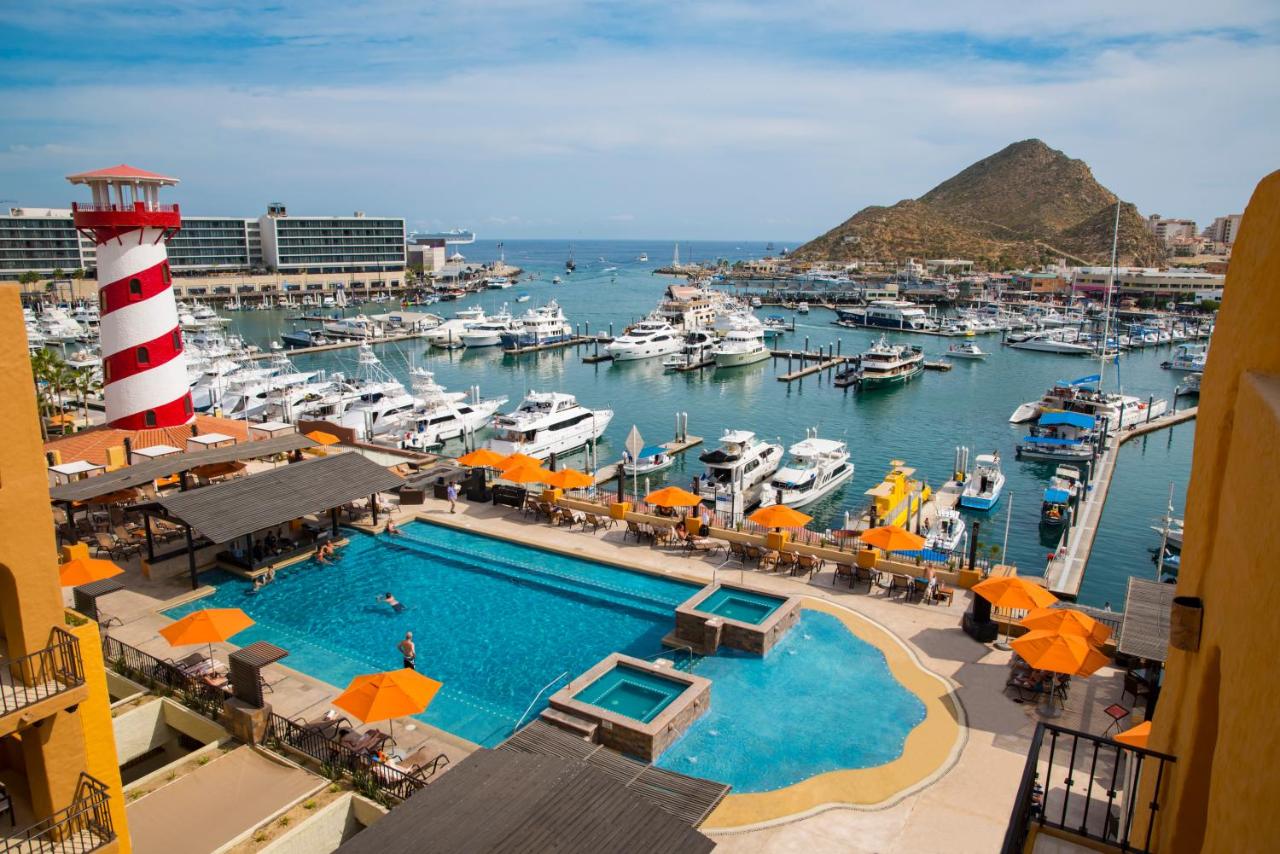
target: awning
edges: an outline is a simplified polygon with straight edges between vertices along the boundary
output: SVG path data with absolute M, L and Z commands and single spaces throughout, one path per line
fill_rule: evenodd
M 1068 502 L 1070 498 L 1070 494 L 1066 490 L 1051 488 L 1045 490 L 1044 497 L 1044 501 L 1051 503 L 1064 504 Z
M 1096 418 L 1076 412 L 1064 411 L 1045 412 L 1041 415 L 1038 422 L 1040 426 L 1056 426 L 1063 425 L 1086 429 L 1093 429 L 1096 424 Z
M 1033 444 L 1055 446 L 1072 446 L 1081 445 L 1082 439 L 1073 439 L 1054 437 L 1029 436 L 1027 440 L 1027 444 Z
M 659 445 L 653 445 L 642 448 L 638 456 L 641 459 L 652 457 L 661 454 L 669 453 L 666 447 Z

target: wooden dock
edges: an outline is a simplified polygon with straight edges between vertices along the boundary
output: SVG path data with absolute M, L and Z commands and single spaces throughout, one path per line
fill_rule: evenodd
M 787 373 L 778 375 L 776 379 L 783 382 L 790 382 L 810 375 L 841 366 L 848 360 L 842 356 L 837 356 Z
M 945 372 L 953 369 L 953 364 L 947 361 L 929 361 L 927 360 L 922 363 L 925 370 L 929 370 Z
M 660 444 L 671 455 L 679 454 L 703 443 L 703 437 L 688 434 L 682 439 L 674 439 Z M 598 486 L 616 478 L 620 468 L 620 463 L 610 463 L 595 470 L 595 484 Z
M 689 372 L 709 367 L 715 367 L 716 363 L 714 357 L 710 357 L 700 362 L 688 364 L 673 369 L 678 372 Z
M 801 367 L 776 376 L 778 381 L 791 382 L 822 371 L 833 369 L 857 358 L 834 353 L 830 347 L 824 351 L 821 347 L 818 351 L 796 350 L 770 350 L 773 360 L 786 359 L 789 367 L 792 360 L 799 360 Z M 817 364 L 807 364 L 814 361 Z
M 1095 461 L 1090 488 L 1085 498 L 1079 505 L 1071 526 L 1064 534 L 1059 547 L 1045 569 L 1045 585 L 1052 593 L 1060 598 L 1074 601 L 1078 596 L 1114 474 L 1119 448 L 1130 439 L 1190 421 L 1196 417 L 1197 408 L 1193 407 L 1153 419 L 1149 422 L 1119 433 L 1113 438 L 1109 446 Z
M 252 356 L 253 359 L 261 359 L 270 358 L 278 352 L 282 352 L 289 356 L 323 352 L 357 347 L 365 343 L 376 345 L 420 339 L 425 337 L 426 332 L 415 332 L 405 334 L 375 337 L 371 338 L 352 338 L 320 345 L 286 348 L 281 351 L 263 351 Z
M 591 336 L 574 336 L 560 341 L 542 343 L 520 347 L 502 349 L 503 354 L 516 356 L 585 345 L 598 342 L 603 342 L 607 339 Z

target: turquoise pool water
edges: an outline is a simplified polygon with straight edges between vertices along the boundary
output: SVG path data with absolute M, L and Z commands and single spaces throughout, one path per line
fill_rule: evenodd
M 620 569 L 417 521 L 399 538 L 351 532 L 351 542 L 329 566 L 307 561 L 280 572 L 275 582 L 254 594 L 247 582 L 225 573 L 204 575 L 217 592 L 166 613 L 176 618 L 203 607 L 242 607 L 257 623 L 233 639 L 239 646 L 265 639 L 290 651 L 284 664 L 341 688 L 359 674 L 401 667 L 397 643 L 411 630 L 417 645 L 417 669 L 444 683 L 422 720 L 489 748 L 505 739 L 541 689 L 563 673 L 576 677 L 614 652 L 647 659 L 663 652 L 660 639 L 674 626 L 674 609 L 697 591 L 696 585 Z M 834 618 L 806 610 L 799 625 L 764 659 L 730 651 L 693 662 L 693 672 L 713 679 L 711 710 L 662 759 L 660 764 L 730 783 L 738 791 L 767 791 L 833 768 L 870 767 L 896 758 L 908 731 L 924 717 L 921 703 L 890 676 L 881 653 L 851 636 Z M 389 590 L 407 607 L 397 614 L 376 599 Z M 536 717 L 552 688 L 528 712 Z
M 766 619 L 784 603 L 785 599 L 751 591 L 721 586 L 695 606 L 696 610 L 745 623 L 756 624 L 762 623 Z
M 620 663 L 575 695 L 575 699 L 645 723 L 650 722 L 677 697 L 686 689 L 687 685 L 652 672 L 643 670 Z

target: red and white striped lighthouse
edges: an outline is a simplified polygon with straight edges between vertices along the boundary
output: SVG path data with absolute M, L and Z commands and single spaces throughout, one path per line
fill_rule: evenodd
M 159 204 L 159 188 L 177 183 L 177 179 L 122 165 L 115 167 L 68 176 L 70 183 L 89 185 L 93 196 L 91 205 L 72 204 L 75 227 L 93 236 L 96 245 L 101 347 L 106 418 L 110 426 L 125 429 L 178 426 L 192 421 L 193 413 L 184 351 L 165 242 L 181 228 L 179 206 Z

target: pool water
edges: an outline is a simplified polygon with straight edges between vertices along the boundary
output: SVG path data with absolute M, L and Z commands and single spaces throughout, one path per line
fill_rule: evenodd
M 651 721 L 688 687 L 685 683 L 666 678 L 659 674 L 620 664 L 601 676 L 576 695 L 575 699 L 645 723 Z
M 756 624 L 761 623 L 777 610 L 785 601 L 781 598 L 751 591 L 721 586 L 695 606 L 695 610 L 745 623 Z
M 536 717 L 555 690 L 615 652 L 641 658 L 684 657 L 662 648 L 661 639 L 674 626 L 674 609 L 696 593 L 698 585 L 621 569 L 424 522 L 412 522 L 400 537 L 349 532 L 350 542 L 328 566 L 308 560 L 281 571 L 274 582 L 253 594 L 250 582 L 219 571 L 202 576 L 217 592 L 166 612 L 173 619 L 205 607 L 241 607 L 256 623 L 232 639 L 239 646 L 265 639 L 289 651 L 284 664 L 342 689 L 359 674 L 400 668 L 399 641 L 411 630 L 417 647 L 417 670 L 444 683 L 421 720 L 489 748 L 509 737 L 519 720 Z M 805 610 L 799 624 L 764 658 L 730 650 L 692 662 L 693 673 L 713 679 L 711 710 L 662 756 L 659 765 L 728 783 L 738 791 L 766 791 L 831 769 L 871 767 L 898 757 L 907 733 L 923 719 L 923 705 L 891 676 L 880 651 L 854 638 L 834 617 Z M 399 614 L 377 600 L 388 591 L 406 606 Z M 640 705 L 639 691 L 620 692 L 617 702 Z

